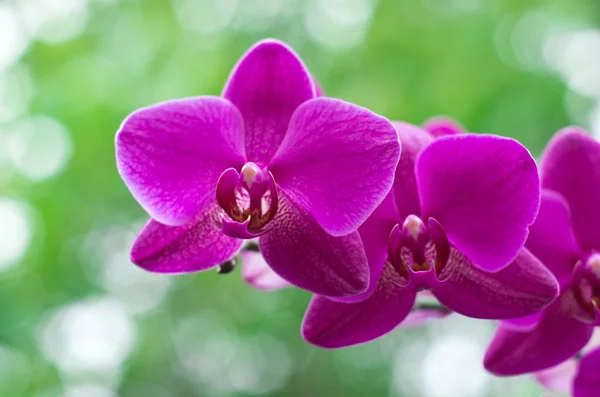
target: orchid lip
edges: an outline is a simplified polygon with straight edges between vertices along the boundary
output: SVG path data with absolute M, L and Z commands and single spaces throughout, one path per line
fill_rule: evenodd
M 419 217 L 410 214 L 405 220 L 402 225 L 398 224 L 393 228 L 388 241 L 388 261 L 400 276 L 400 281 L 394 283 L 401 287 L 409 287 L 418 290 L 426 290 L 435 288 L 445 281 L 440 275 L 448 260 L 450 246 L 447 238 L 440 224 L 434 218 L 429 218 L 427 226 Z
M 275 216 L 278 206 L 278 197 L 276 185 L 273 176 L 267 169 L 249 161 L 241 168 L 240 172 L 233 168 L 228 169 L 222 173 L 217 183 L 216 195 L 217 201 L 223 212 L 221 221 L 218 225 L 223 233 L 231 237 L 245 239 L 251 239 L 265 233 L 270 229 L 267 225 Z
M 594 252 L 585 258 L 581 259 L 576 265 L 573 271 L 573 288 L 575 297 L 577 302 L 584 311 L 586 316 L 580 320 L 587 322 L 597 322 L 600 317 L 600 253 Z

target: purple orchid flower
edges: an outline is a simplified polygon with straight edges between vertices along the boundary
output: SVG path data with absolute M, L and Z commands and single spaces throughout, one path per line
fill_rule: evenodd
M 536 163 L 527 150 L 515 140 L 489 135 L 459 134 L 436 139 L 422 129 L 398 122 L 396 126 L 403 145 L 403 153 L 396 171 L 396 182 L 384 201 L 359 229 L 371 268 L 371 283 L 367 292 L 356 297 L 335 300 L 315 295 L 305 315 L 302 331 L 306 341 L 321 347 L 337 348 L 369 341 L 385 334 L 400 324 L 412 309 L 417 292 L 430 289 L 434 296 L 450 310 L 471 317 L 489 319 L 509 318 L 531 314 L 545 308 L 558 294 L 557 282 L 550 272 L 532 255 L 522 248 L 530 226 L 538 211 L 540 190 Z
M 595 325 L 599 325 L 598 308 L 600 301 L 600 234 L 597 229 L 600 222 L 600 145 L 582 130 L 575 128 L 566 128 L 558 133 L 551 141 L 542 157 L 541 168 L 542 201 L 538 217 L 531 228 L 526 247 L 552 271 L 558 280 L 561 288 L 560 297 L 543 312 L 527 318 L 501 323 L 485 355 L 485 366 L 491 373 L 507 376 L 539 371 L 556 365 L 577 353 L 590 339 Z
M 457 121 L 451 118 L 444 116 L 435 116 L 428 119 L 422 124 L 422 128 L 428 132 L 435 137 L 447 136 L 448 135 L 462 134 L 467 132 L 463 126 Z
M 316 97 L 315 84 L 299 57 L 282 42 L 266 40 L 257 44 L 244 55 L 233 71 L 221 97 L 203 96 L 166 102 L 136 111 L 127 117 L 116 136 L 117 169 L 134 197 L 152 218 L 135 241 L 131 253 L 132 262 L 149 271 L 164 273 L 184 273 L 204 270 L 216 266 L 231 257 L 240 247 L 243 239 L 259 238 L 260 249 L 270 267 L 281 277 L 299 287 L 328 296 L 350 296 L 364 291 L 368 287 L 369 275 L 368 264 L 357 229 L 382 201 L 391 187 L 400 153 L 400 145 L 396 131 L 388 120 L 365 109 L 336 99 Z
M 550 391 L 558 393 L 569 394 L 575 397 L 597 397 L 600 390 L 600 348 L 596 339 L 585 346 L 577 357 L 574 357 L 554 367 L 538 372 L 534 374 L 535 379 L 542 385 Z

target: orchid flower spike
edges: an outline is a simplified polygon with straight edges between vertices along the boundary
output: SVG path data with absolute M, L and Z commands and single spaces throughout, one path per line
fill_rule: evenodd
M 324 348 L 337 348 L 366 342 L 385 334 L 403 322 L 411 310 L 419 291 L 430 290 L 443 306 L 465 316 L 486 319 L 504 319 L 528 315 L 540 311 L 556 298 L 558 291 L 556 279 L 533 255 L 523 248 L 529 226 L 534 220 L 538 211 L 540 192 L 537 166 L 529 151 L 515 140 L 491 135 L 455 134 L 435 138 L 424 130 L 407 124 L 396 123 L 403 147 L 403 153 L 397 168 L 394 186 L 384 201 L 359 229 L 370 263 L 371 283 L 367 292 L 355 297 L 335 300 L 315 294 L 305 315 L 302 332 L 308 342 Z
M 275 40 L 266 40 L 258 43 L 244 55 L 232 72 L 221 97 L 202 96 L 165 102 L 135 111 L 127 117 L 116 136 L 117 169 L 133 196 L 152 218 L 132 245 L 131 260 L 148 271 L 164 273 L 184 273 L 209 269 L 227 260 L 239 249 L 244 239 L 258 238 L 261 251 L 267 263 L 280 277 L 297 286 L 319 294 L 341 297 L 364 292 L 369 282 L 368 262 L 357 229 L 382 201 L 392 186 L 400 149 L 397 132 L 388 120 L 361 107 L 336 99 L 318 97 L 313 79 L 300 59 L 287 45 Z
M 552 271 L 560 283 L 561 291 L 560 297 L 542 313 L 526 318 L 501 323 L 486 353 L 485 366 L 492 373 L 506 376 L 538 371 L 554 366 L 575 355 L 590 339 L 595 326 L 600 324 L 599 308 L 600 304 L 600 172 L 600 144 L 582 130 L 570 126 L 561 131 L 550 141 L 541 161 L 542 202 L 538 217 L 530 229 L 526 247 Z

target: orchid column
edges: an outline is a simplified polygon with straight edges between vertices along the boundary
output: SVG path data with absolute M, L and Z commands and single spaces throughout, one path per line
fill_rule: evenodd
M 164 273 L 183 273 L 209 269 L 228 259 L 240 248 L 243 239 L 259 238 L 260 248 L 267 262 L 278 275 L 297 286 L 319 294 L 338 297 L 351 296 L 365 291 L 369 283 L 369 268 L 361 240 L 356 230 L 382 201 L 392 185 L 401 149 L 397 133 L 388 120 L 365 109 L 340 100 L 316 97 L 316 88 L 309 73 L 297 55 L 283 43 L 271 39 L 257 44 L 244 55 L 233 71 L 221 97 L 202 96 L 166 102 L 136 111 L 127 117 L 116 137 L 117 166 L 122 177 L 134 197 L 152 218 L 135 241 L 131 255 L 132 261 L 146 270 Z

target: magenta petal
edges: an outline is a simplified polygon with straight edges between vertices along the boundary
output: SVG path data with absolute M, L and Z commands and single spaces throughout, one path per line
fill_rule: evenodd
M 215 225 L 216 209 L 210 213 L 196 221 L 180 226 L 167 226 L 152 220 L 145 226 L 135 241 L 131 250 L 131 261 L 140 267 L 148 271 L 160 273 L 185 273 L 205 270 L 216 266 L 232 257 L 241 245 L 243 241 L 226 236 L 220 232 Z
M 392 189 L 401 219 L 407 218 L 410 214 L 419 216 L 421 214 L 420 205 L 420 201 L 415 172 L 415 165 L 416 159 L 423 148 L 433 141 L 433 137 L 425 131 L 420 128 L 410 124 L 401 122 L 392 122 L 397 131 L 402 145 L 402 153 L 396 169 L 395 178 L 395 182 Z
M 597 227 L 600 223 L 600 172 L 600 144 L 583 131 L 577 128 L 566 128 L 557 134 L 550 142 L 542 159 L 541 172 L 541 180 L 542 186 L 560 193 L 567 201 L 570 211 L 575 235 L 580 246 L 585 251 L 600 249 L 600 234 Z
M 554 392 L 568 394 L 571 392 L 573 382 L 577 369 L 577 361 L 574 359 L 570 359 L 554 367 L 541 371 L 535 373 L 534 376 L 537 382 L 538 382 L 547 389 Z
M 541 203 L 539 212 L 535 221 L 530 227 L 526 247 L 552 271 L 562 286 L 566 286 L 570 282 L 574 266 L 582 255 L 575 239 L 571 225 L 571 221 L 567 202 L 557 193 L 547 189 L 542 189 Z
M 497 271 L 508 265 L 516 256 L 527 238 L 528 226 L 533 223 L 539 207 L 540 195 L 539 179 L 535 161 L 526 148 L 513 139 L 489 135 L 463 134 L 438 138 L 422 151 L 417 161 L 417 178 L 421 198 L 422 220 L 432 216 L 442 225 L 450 241 L 477 266 L 487 271 Z
M 436 116 L 425 121 L 422 126 L 425 130 L 435 137 L 440 137 L 448 135 L 453 135 L 465 133 L 467 132 L 458 122 L 453 119 L 443 116 Z
M 398 287 L 390 280 L 398 276 L 391 267 L 386 267 L 375 291 L 369 298 L 357 303 L 342 303 L 333 301 L 321 296 L 315 296 L 309 305 L 302 324 L 302 334 L 305 340 L 314 345 L 325 348 L 338 348 L 367 342 L 384 335 L 394 329 L 409 313 L 414 303 L 416 294 L 414 290 Z
M 245 136 L 247 159 L 251 161 L 268 164 L 285 136 L 291 116 L 298 106 L 305 101 L 315 97 L 315 88 L 308 71 L 297 54 L 285 44 L 276 40 L 263 40 L 250 49 L 240 60 L 234 69 L 224 90 L 223 96 L 231 101 L 241 112 L 245 123 Z
M 434 294 L 443 305 L 460 314 L 470 317 L 486 319 L 506 319 L 530 315 L 541 310 L 554 301 L 558 294 L 558 285 L 552 273 L 544 267 L 542 263 L 524 248 L 513 262 L 503 269 L 494 273 L 484 271 L 476 267 L 462 254 L 452 247 L 449 262 L 440 275 L 441 280 L 449 277 L 444 283 L 433 290 Z
M 242 119 L 238 111 L 228 101 L 214 97 L 198 97 L 166 102 L 136 111 L 126 118 L 116 136 L 116 153 L 118 170 L 134 197 L 151 217 L 162 223 L 170 225 L 180 225 L 192 220 L 201 212 L 215 202 L 215 188 L 220 175 L 225 169 L 242 165 L 245 161 Z
M 510 376 L 540 371 L 557 365 L 570 358 L 582 349 L 592 336 L 593 326 L 579 321 L 572 317 L 569 312 L 561 307 L 568 298 L 564 295 L 549 308 L 545 312 L 537 327 L 529 330 L 518 330 L 513 327 L 500 325 L 485 355 L 484 362 L 485 368 L 494 374 L 502 376 Z
M 578 371 L 573 383 L 573 397 L 597 397 L 600 392 L 600 349 L 596 349 L 582 358 L 579 364 Z
M 382 201 L 393 185 L 395 169 L 400 155 L 400 145 L 397 132 L 388 120 L 365 109 L 339 100 L 327 98 L 318 98 L 301 105 L 291 119 L 289 131 L 269 167 L 279 187 L 287 192 L 312 213 L 319 224 L 329 233 L 338 236 L 344 235 L 356 230 Z
M 509 327 L 513 327 L 521 331 L 526 331 L 535 328 L 544 315 L 544 311 L 541 311 L 527 316 L 509 319 L 503 320 L 502 324 Z
M 247 283 L 260 290 L 274 290 L 289 287 L 290 284 L 277 275 L 268 265 L 260 253 L 255 251 L 245 250 L 240 253 L 242 277 Z
M 367 289 L 369 281 L 369 269 L 365 252 L 359 234 L 355 232 L 343 237 L 334 237 L 327 233 L 304 208 L 285 193 L 281 192 L 278 213 L 271 222 L 273 228 L 259 238 L 260 249 L 267 263 L 278 275 L 296 286 L 321 295 L 336 297 L 345 297 L 362 293 Z

